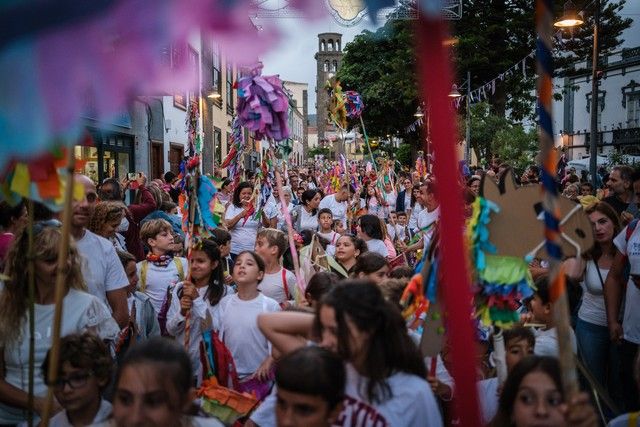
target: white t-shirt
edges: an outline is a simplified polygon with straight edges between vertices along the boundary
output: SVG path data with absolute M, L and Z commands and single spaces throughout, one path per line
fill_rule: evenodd
M 232 238 L 231 241 L 231 253 L 236 254 L 246 250 L 254 250 L 256 237 L 260 222 L 254 219 L 252 214 L 248 219 L 241 218 L 234 227 L 229 230 Z M 225 213 L 225 220 L 229 220 L 240 214 L 244 208 L 230 204 Z
M 341 237 L 340 234 L 334 231 L 332 231 L 328 233 L 322 233 L 318 232 L 317 234 L 321 237 L 325 239 L 329 242 L 327 246 L 325 251 L 327 255 L 334 256 L 335 256 L 335 252 L 336 248 L 335 245 L 338 239 Z
M 269 343 L 257 326 L 257 316 L 262 313 L 281 311 L 278 302 L 260 293 L 256 298 L 246 301 L 239 298 L 237 294 L 229 295 L 225 297 L 212 309 L 214 329 L 218 331 L 220 337 L 224 342 L 234 359 L 238 375 L 241 380 L 253 374 L 271 351 Z
M 582 321 L 601 326 L 607 326 L 607 321 L 604 297 L 602 283 L 606 279 L 609 269 L 600 268 L 600 277 L 594 261 L 590 260 L 586 262 L 585 277 L 582 284 L 583 289 L 582 302 L 579 309 L 578 316 Z
M 283 230 L 287 229 L 286 228 L 286 223 L 285 216 L 281 208 L 281 204 L 277 204 L 277 228 Z M 294 207 L 293 203 L 289 203 L 287 207 L 289 214 L 291 214 L 291 213 L 295 206 Z
M 482 425 L 488 425 L 497 413 L 498 409 L 499 396 L 498 391 L 499 382 L 497 377 L 493 377 L 477 382 L 478 395 L 480 404 Z
M 197 416 L 188 416 L 184 415 L 179 425 L 181 426 L 198 427 L 224 427 L 224 424 L 216 418 L 208 418 Z M 96 423 L 88 427 L 118 427 L 113 419 L 110 419 L 101 423 Z
M 418 218 L 419 214 L 423 209 L 421 205 L 420 205 L 417 201 L 411 211 L 411 214 L 408 221 L 408 225 L 410 230 L 414 230 L 415 231 L 418 227 Z
M 105 400 L 101 400 L 99 408 L 92 422 L 92 424 L 104 422 L 106 420 L 110 417 L 112 409 L 112 404 Z M 63 410 L 51 418 L 49 422 L 49 427 L 74 427 L 68 418 L 67 411 Z
M 389 255 L 388 249 L 383 241 L 378 239 L 373 239 L 366 241 L 367 247 L 370 252 L 374 252 L 378 253 L 384 257 L 388 257 Z
M 343 224 L 346 224 L 346 220 L 347 202 L 345 201 L 341 202 L 337 202 L 335 198 L 335 194 L 331 194 L 324 197 L 321 201 L 319 205 L 319 209 L 327 208 L 331 210 L 333 219 L 336 220 L 341 220 Z
M 422 427 L 443 426 L 442 420 L 438 405 L 429 385 L 425 380 L 417 376 L 405 373 L 396 373 L 386 379 L 391 391 L 391 397 L 380 403 L 372 404 L 367 397 L 367 379 L 358 374 L 354 367 L 350 364 L 345 364 L 346 378 L 344 407 L 337 419 L 335 425 L 340 426 L 385 426 Z
M 535 339 L 534 354 L 540 356 L 547 356 L 558 357 L 559 353 L 556 327 L 544 330 L 540 329 L 533 329 Z M 577 354 L 577 345 L 574 331 L 570 329 L 571 344 L 574 354 Z
M 393 191 L 390 193 L 384 193 L 384 196 L 387 206 L 385 210 L 385 218 L 388 217 L 390 212 L 396 210 L 397 194 Z
M 85 235 L 80 239 L 76 241 L 78 251 L 82 258 L 81 267 L 83 277 L 87 285 L 88 292 L 97 297 L 109 307 L 105 293 L 126 287 L 129 283 L 127 276 L 113 245 L 110 241 L 85 229 Z
M 635 285 L 632 280 L 629 280 L 626 287 L 624 313 L 622 325 L 625 340 L 632 342 L 636 344 L 640 344 L 640 312 L 637 308 L 640 302 L 640 291 Z M 637 226 L 628 240 L 626 238 L 627 226 L 614 238 L 614 243 L 616 247 L 622 254 L 627 256 L 630 264 L 630 274 L 635 275 L 640 275 L 640 226 Z
M 628 427 L 630 420 L 629 421 L 630 415 L 631 414 L 627 413 L 619 416 L 613 419 L 608 423 L 608 427 Z M 638 425 L 638 423 L 635 424 Z
M 437 208 L 430 212 L 425 208 L 418 214 L 417 225 L 418 229 L 422 229 L 428 226 L 438 220 L 440 215 L 440 207 L 438 206 Z M 431 227 L 427 232 L 423 232 L 423 239 L 424 243 L 423 250 L 427 250 L 429 246 L 434 233 L 435 227 Z
M 117 337 L 120 330 L 107 307 L 101 300 L 89 293 L 71 288 L 63 300 L 63 314 L 61 328 L 61 338 L 74 333 L 93 332 L 103 340 L 114 341 Z M 27 312 L 22 323 L 20 337 L 15 341 L 6 344 L 4 350 L 5 380 L 9 384 L 26 392 L 28 388 L 29 366 L 29 324 Z M 55 308 L 55 304 L 45 305 L 35 304 L 35 358 L 34 395 L 38 397 L 45 396 L 47 391 L 42 372 L 40 368 L 51 345 L 52 335 L 52 328 Z M 27 412 L 0 403 L 0 424 L 15 424 L 27 420 Z
M 381 426 L 441 426 L 442 422 L 438 406 L 427 382 L 414 375 L 402 373 L 391 376 L 388 380 L 394 396 L 383 403 L 371 406 L 366 397 L 366 380 L 356 372 L 350 364 L 344 366 L 347 371 L 347 382 L 345 392 L 346 396 L 343 411 L 339 416 L 334 426 L 350 426 L 358 427 Z M 277 402 L 277 386 L 274 386 L 271 392 L 249 418 L 260 427 L 276 427 L 275 409 Z M 360 384 L 361 393 L 357 392 Z M 442 362 L 438 355 L 438 363 Z
M 318 227 L 317 211 L 315 215 L 308 213 L 304 207 L 300 207 L 300 226 L 298 231 L 301 231 L 305 229 L 316 231 Z
M 142 267 L 146 262 L 148 265 L 145 275 L 145 288 L 143 292 L 149 297 L 150 301 L 153 306 L 156 313 L 159 314 L 163 303 L 166 297 L 167 288 L 172 286 L 188 277 L 188 262 L 186 258 L 176 257 L 166 266 L 159 266 L 145 260 L 137 263 L 137 272 L 140 279 L 138 285 L 141 291 L 143 286 L 142 271 Z M 176 265 L 176 258 L 179 258 L 183 269 L 183 277 L 180 277 L 178 269 Z
M 274 300 L 280 304 L 290 300 L 295 300 L 296 290 L 296 278 L 294 273 L 286 269 L 282 268 L 277 273 L 265 274 L 263 280 L 259 283 L 258 288 L 264 295 Z M 283 283 L 283 272 L 287 287 L 288 295 L 285 293 L 285 289 Z

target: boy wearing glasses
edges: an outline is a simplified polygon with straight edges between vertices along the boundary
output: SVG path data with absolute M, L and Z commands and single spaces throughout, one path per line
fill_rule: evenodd
M 112 362 L 107 346 L 97 336 L 90 333 L 68 335 L 61 339 L 58 375 L 56 381 L 51 384 L 48 376 L 50 353 L 47 354 L 42 366 L 43 373 L 46 383 L 52 385 L 56 400 L 65 409 L 50 419 L 49 427 L 67 427 L 81 425 L 90 425 L 107 420 L 111 413 L 111 404 L 102 398 L 102 393 L 110 381 Z

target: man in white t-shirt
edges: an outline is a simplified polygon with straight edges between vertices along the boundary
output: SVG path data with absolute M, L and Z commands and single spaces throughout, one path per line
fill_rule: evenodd
M 420 186 L 420 190 L 418 198 L 420 203 L 424 208 L 418 215 L 417 223 L 418 229 L 418 233 L 422 233 L 422 239 L 413 245 L 406 247 L 405 252 L 414 251 L 420 249 L 428 250 L 435 228 L 435 224 L 439 219 L 440 213 L 439 204 L 436 198 L 436 190 L 435 183 L 431 181 L 427 181 Z M 399 243 L 399 246 L 402 247 L 403 243 Z
M 620 357 L 620 382 L 622 389 L 624 411 L 637 411 L 639 395 L 633 375 L 628 374 L 634 371 L 635 358 L 640 347 L 640 312 L 637 308 L 640 304 L 640 227 L 635 219 L 615 237 L 613 242 L 618 251 L 615 257 L 604 284 L 604 291 L 608 326 L 611 340 L 619 345 L 617 346 Z M 632 175 L 633 187 L 636 197 L 640 196 L 640 173 L 636 172 Z M 625 271 L 628 262 L 629 268 L 629 278 L 627 279 Z M 625 307 L 621 324 L 620 319 L 621 307 Z M 625 279 L 627 281 L 625 290 Z
M 78 251 L 82 259 L 81 267 L 83 276 L 88 287 L 88 291 L 110 307 L 113 317 L 121 327 L 127 326 L 129 318 L 126 289 L 128 285 L 127 276 L 114 248 L 110 241 L 93 233 L 86 229 L 91 215 L 91 205 L 96 202 L 97 198 L 95 185 L 91 179 L 83 175 L 75 174 L 74 181 L 84 187 L 83 201 L 74 200 L 72 207 L 71 232 L 76 241 Z
M 341 220 L 343 224 L 346 224 L 346 215 L 348 207 L 348 184 L 343 184 L 340 189 L 337 193 L 325 196 L 321 201 L 319 205 L 319 209 L 327 208 L 331 210 L 334 220 Z

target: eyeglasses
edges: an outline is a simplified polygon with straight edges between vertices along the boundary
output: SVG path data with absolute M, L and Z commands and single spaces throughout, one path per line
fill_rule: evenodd
M 88 372 L 73 374 L 66 378 L 59 378 L 54 382 L 49 382 L 48 385 L 58 389 L 63 389 L 67 384 L 73 389 L 77 389 L 85 386 L 89 377 L 90 377 L 94 374 L 90 371 L 86 371 Z

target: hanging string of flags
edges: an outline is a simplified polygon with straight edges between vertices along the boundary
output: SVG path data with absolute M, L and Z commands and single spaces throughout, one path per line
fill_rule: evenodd
M 521 72 L 523 77 L 527 78 L 526 61 L 530 58 L 535 58 L 535 51 L 531 51 L 530 53 L 503 72 L 491 80 L 478 87 L 467 94 L 458 97 L 452 100 L 453 106 L 457 109 L 466 102 L 466 97 L 469 96 L 469 100 L 471 104 L 481 102 L 487 99 L 495 94 L 496 86 L 497 81 L 503 81 L 516 73 Z M 420 117 L 406 128 L 406 133 L 414 132 L 424 124 L 424 117 Z
M 503 81 L 516 73 L 521 72 L 524 78 L 527 78 L 526 63 L 527 59 L 531 58 L 535 58 L 535 51 L 532 51 L 522 59 L 513 65 L 507 70 L 488 82 L 487 82 L 465 95 L 455 98 L 453 102 L 456 109 L 458 109 L 465 100 L 468 95 L 470 103 L 474 103 L 481 102 L 487 99 L 491 96 L 495 94 L 497 80 Z

